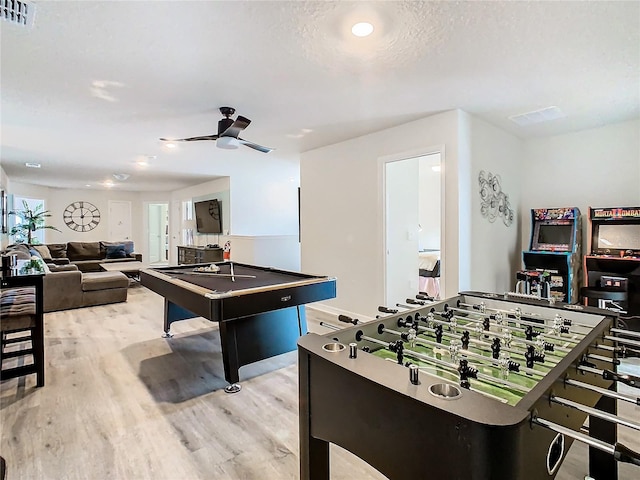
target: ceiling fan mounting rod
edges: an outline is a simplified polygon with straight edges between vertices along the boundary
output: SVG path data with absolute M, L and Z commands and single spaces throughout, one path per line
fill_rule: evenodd
M 231 107 L 220 107 L 220 111 L 224 117 L 228 118 L 235 113 L 235 109 Z

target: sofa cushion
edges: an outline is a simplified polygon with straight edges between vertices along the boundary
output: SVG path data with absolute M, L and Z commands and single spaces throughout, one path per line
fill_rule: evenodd
M 82 273 L 82 291 L 90 291 L 115 288 L 128 288 L 129 284 L 129 279 L 122 272 L 91 272 L 91 273 Z
M 37 251 L 42 259 L 46 261 L 47 260 L 52 260 L 52 256 L 50 251 L 48 247 L 45 245 L 32 245 L 31 248 Z
M 52 259 L 67 258 L 67 243 L 61 243 L 59 244 L 47 244 L 47 249 L 48 247 Z
M 123 246 L 127 256 L 131 255 L 134 250 L 134 241 L 124 240 L 122 241 L 100 241 L 100 246 L 102 258 L 107 258 L 106 253 L 107 247 L 112 246 L 118 245 Z
M 67 247 L 67 256 L 71 261 L 101 259 L 100 242 L 68 242 Z
M 114 245 L 106 245 L 106 259 L 119 259 L 126 258 L 127 256 L 124 245 L 120 244 Z

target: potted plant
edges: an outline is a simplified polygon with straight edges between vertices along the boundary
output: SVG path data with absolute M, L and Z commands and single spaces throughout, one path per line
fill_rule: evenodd
M 51 216 L 50 212 L 44 209 L 43 204 L 38 204 L 35 208 L 31 209 L 26 201 L 23 199 L 23 209 L 10 211 L 8 215 L 14 215 L 20 219 L 20 222 L 13 226 L 10 231 L 10 235 L 15 236 L 15 243 L 25 243 L 30 244 L 39 241 L 33 237 L 33 233 L 38 230 L 45 229 L 51 229 L 60 232 L 57 228 L 49 225 L 45 225 L 45 219 Z

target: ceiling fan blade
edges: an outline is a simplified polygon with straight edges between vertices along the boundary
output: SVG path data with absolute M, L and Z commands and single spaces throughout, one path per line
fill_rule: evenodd
M 180 139 L 176 139 L 160 138 L 161 141 L 175 142 L 180 141 L 190 141 L 211 140 L 217 140 L 218 136 L 219 135 L 210 135 L 206 136 L 201 136 L 185 138 Z
M 240 143 L 246 146 L 264 153 L 268 153 L 275 149 L 272 148 L 263 146 L 262 146 L 249 141 L 243 140 L 245 139 L 238 138 L 239 143 Z
M 218 135 L 222 136 L 226 136 L 231 137 L 238 138 L 239 133 L 247 127 L 252 121 L 247 118 L 242 116 L 238 116 L 236 120 L 227 128 Z

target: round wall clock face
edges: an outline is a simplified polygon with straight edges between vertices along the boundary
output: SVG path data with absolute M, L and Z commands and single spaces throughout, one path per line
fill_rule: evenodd
M 95 228 L 100 223 L 100 213 L 97 207 L 88 202 L 79 201 L 72 203 L 65 208 L 63 215 L 63 219 L 66 225 L 71 229 L 80 232 L 86 232 Z

